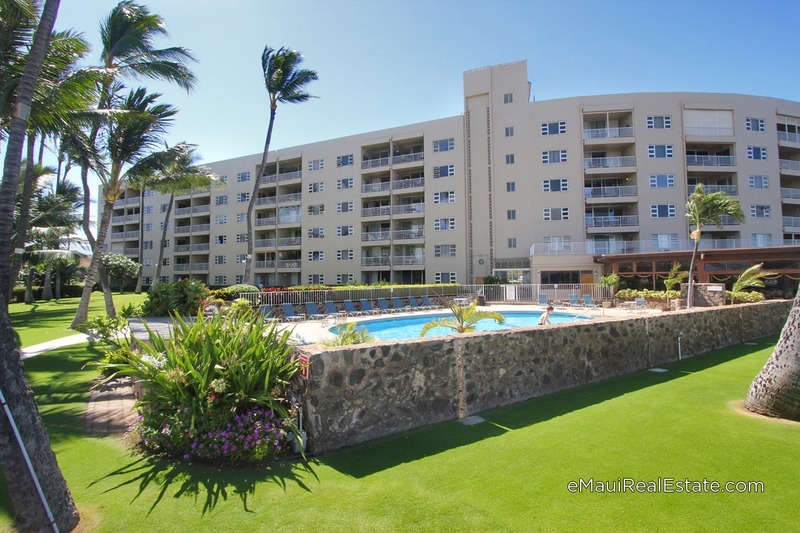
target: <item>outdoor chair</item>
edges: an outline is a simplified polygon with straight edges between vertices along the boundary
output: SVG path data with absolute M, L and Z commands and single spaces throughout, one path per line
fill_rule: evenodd
M 266 305 L 259 305 L 259 309 L 263 319 L 266 322 L 272 322 L 278 320 L 274 313 L 275 311 L 271 305 L 264 304 Z
M 324 301 L 324 305 L 328 316 L 344 316 L 348 313 L 343 310 L 338 310 L 334 302 L 332 301 Z
M 582 305 L 578 299 L 577 295 L 575 294 L 570 294 L 569 297 L 569 302 L 566 304 L 571 307 L 582 307 Z
M 381 311 L 373 308 L 370 301 L 366 299 L 360 299 L 361 307 L 363 312 L 368 315 L 372 315 L 381 313 Z
M 360 316 L 368 314 L 362 311 L 357 310 L 351 300 L 344 300 L 343 302 L 345 309 L 346 313 L 350 316 Z
M 599 307 L 599 305 L 594 303 L 591 295 L 586 294 L 584 295 L 583 296 L 583 303 L 584 307 L 593 308 Z
M 546 294 L 542 293 L 538 293 L 538 305 L 545 307 L 549 306 Z
M 305 303 L 307 311 L 307 317 L 310 319 L 323 319 L 327 316 L 324 313 L 320 313 L 317 304 L 311 301 Z
M 401 297 L 393 297 L 391 298 L 394 308 L 403 311 L 409 310 L 412 309 L 408 306 L 406 306 L 400 298 Z
M 284 303 L 280 305 L 283 312 L 284 319 L 291 322 L 296 321 L 300 321 L 304 319 L 304 315 L 298 315 L 295 311 L 293 304 L 288 303 Z
M 377 301 L 379 307 L 382 312 L 387 313 L 394 313 L 402 311 L 402 309 L 398 309 L 390 306 L 388 301 L 383 298 L 379 298 Z
M 442 306 L 437 304 L 432 303 L 427 295 L 420 297 L 424 305 L 431 309 L 438 309 L 442 308 Z

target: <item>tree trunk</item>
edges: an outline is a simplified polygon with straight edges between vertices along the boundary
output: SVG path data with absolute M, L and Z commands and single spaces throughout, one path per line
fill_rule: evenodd
M 56 300 L 61 299 L 61 282 L 62 284 L 61 275 L 61 262 L 57 262 L 55 266 L 55 296 Z
M 33 286 L 33 269 L 30 267 L 28 267 L 28 271 L 25 280 L 25 294 L 24 299 L 26 304 L 31 304 L 35 303 L 32 286 Z
M 457 362 L 458 397 L 458 416 L 459 420 L 464 419 L 467 415 L 465 385 L 465 374 L 463 354 L 463 343 L 460 333 L 457 340 L 457 350 L 456 354 Z
M 747 410 L 767 416 L 785 418 L 800 421 L 800 286 L 778 342 L 772 354 L 749 388 L 744 405 Z
M 693 252 L 690 264 L 688 279 L 687 296 L 687 303 L 686 308 L 688 309 L 692 308 L 693 303 L 694 285 L 694 280 L 693 273 L 695 268 L 697 252 L 698 252 L 700 240 L 700 235 L 698 234 L 693 248 Z M 700 231 L 698 227 L 698 232 Z
M 254 230 L 254 222 L 255 206 L 257 202 L 258 191 L 260 186 L 260 180 L 266 169 L 268 159 L 268 155 L 276 113 L 276 106 L 271 103 L 270 108 L 270 116 L 264 150 L 262 154 L 262 159 L 253 187 L 248 206 L 246 226 L 247 236 L 247 252 L 245 258 L 245 263 L 244 276 L 242 282 L 246 284 L 255 284 L 254 275 L 251 271 L 254 260 L 254 243 L 255 239 Z
M 51 283 L 52 285 L 52 269 L 51 264 L 46 260 L 44 264 L 45 272 L 44 281 L 43 283 L 42 300 L 46 301 L 50 301 L 53 297 Z
M 22 194 L 20 201 L 20 207 L 17 219 L 17 236 L 15 241 L 12 245 L 14 249 L 24 249 L 27 240 L 28 228 L 30 217 L 30 211 L 35 183 L 35 167 L 33 161 L 35 153 L 35 143 L 36 137 L 35 133 L 29 133 L 27 137 L 26 163 L 26 171 Z M 10 274 L 10 287 L 13 291 L 13 287 L 19 275 L 23 260 L 23 255 L 16 252 L 13 256 Z
M 159 244 L 159 254 L 154 278 L 151 284 L 151 289 L 157 286 L 160 282 L 161 273 L 164 254 L 164 250 L 168 228 L 169 218 L 173 207 L 174 199 L 174 193 L 171 193 L 164 219 L 161 237 Z
M 113 201 L 104 199 L 101 214 L 101 221 L 98 230 L 98 235 L 93 247 L 93 253 L 91 263 L 85 280 L 81 298 L 76 314 L 70 326 L 73 330 L 88 320 L 88 309 L 93 286 L 96 280 L 96 273 L 101 265 L 102 259 L 102 249 L 110 222 L 113 208 Z

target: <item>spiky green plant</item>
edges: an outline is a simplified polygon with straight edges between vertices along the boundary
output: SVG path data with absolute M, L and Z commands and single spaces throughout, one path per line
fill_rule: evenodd
M 376 339 L 363 327 L 358 327 L 357 323 L 351 322 L 339 328 L 335 337 L 326 340 L 322 342 L 323 346 L 331 347 L 334 346 L 340 346 L 360 344 L 374 341 Z
M 753 288 L 762 288 L 765 286 L 764 281 L 765 278 L 776 275 L 775 273 L 762 270 L 763 268 L 763 262 L 750 267 L 737 277 L 730 292 L 731 294 L 731 304 L 733 304 L 735 296 L 739 293 L 744 292 L 744 289 Z

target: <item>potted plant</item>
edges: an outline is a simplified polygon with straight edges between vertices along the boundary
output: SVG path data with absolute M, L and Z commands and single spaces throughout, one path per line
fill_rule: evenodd
M 597 287 L 610 290 L 610 295 L 604 299 L 602 303 L 604 307 L 609 308 L 613 306 L 613 300 L 615 292 L 619 287 L 620 281 L 619 274 L 613 273 L 600 277 Z

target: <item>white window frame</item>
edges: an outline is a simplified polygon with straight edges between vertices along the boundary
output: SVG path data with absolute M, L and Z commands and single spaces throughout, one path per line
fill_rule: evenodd
M 354 178 L 350 177 L 351 178 L 343 178 L 337 179 L 337 190 L 341 190 L 352 189 L 354 188 Z
M 444 152 L 454 150 L 454 138 L 447 139 L 441 139 L 433 141 L 433 153 Z
M 455 176 L 455 165 L 451 164 L 447 165 L 434 166 L 433 170 L 434 174 L 433 175 L 434 179 Z M 441 173 L 444 168 L 446 173 Z
M 438 284 L 445 283 L 457 283 L 457 276 L 456 272 L 434 272 L 434 283 Z M 442 281 L 442 279 L 445 275 L 448 277 L 447 281 Z
M 567 149 L 562 149 L 560 150 L 542 151 L 541 156 L 541 160 L 543 164 L 567 163 Z
M 214 264 L 217 265 L 222 265 L 227 264 L 227 256 L 225 255 L 215 255 L 214 258 Z
M 748 179 L 749 187 L 750 189 L 759 190 L 765 190 L 769 188 L 769 177 L 764 175 L 750 175 Z
M 507 220 L 516 220 L 516 209 L 510 209 L 508 210 L 507 211 Z
M 237 202 L 240 203 L 244 203 L 249 201 L 250 199 L 251 194 L 252 193 L 248 192 L 237 193 Z
M 548 207 L 543 209 L 543 221 L 565 221 L 569 220 L 569 207 Z M 560 214 L 560 218 L 553 218 L 553 214 L 557 212 Z
M 308 185 L 308 193 L 315 193 L 324 192 L 325 189 L 323 181 L 320 181 L 316 182 L 310 182 Z
M 752 204 L 750 210 L 751 218 L 763 219 L 767 219 L 771 218 L 771 205 L 756 204 Z M 762 216 L 758 216 L 760 212 Z
M 442 244 L 440 245 L 434 245 L 434 257 L 457 257 L 456 244 Z
M 346 261 L 354 259 L 354 249 L 341 249 L 337 251 L 337 255 L 336 257 L 337 261 Z
M 312 251 L 308 251 L 308 261 L 311 262 L 317 262 L 324 261 L 324 251 L 320 250 L 316 250 Z
M 354 211 L 354 201 L 346 201 L 344 202 L 337 202 L 336 206 L 336 213 L 349 213 Z
M 227 223 L 227 215 L 216 215 L 215 220 L 215 224 L 220 225 L 228 224 Z
M 516 190 L 516 185 L 515 181 L 509 181 L 507 182 L 506 183 L 506 192 L 515 192 Z
M 765 119 L 759 118 L 747 117 L 745 121 L 746 125 L 746 130 L 748 131 L 761 132 L 765 132 Z
M 650 204 L 650 218 L 677 218 L 677 209 L 676 204 Z M 661 216 L 660 212 L 662 208 L 666 208 L 666 216 Z
M 664 145 L 648 145 L 648 158 L 653 159 L 665 158 L 669 159 L 673 158 L 674 152 L 674 145 L 670 144 Z M 664 151 L 664 156 L 658 157 L 658 149 L 663 147 Z
M 437 205 L 440 204 L 453 204 L 456 202 L 455 197 L 455 191 L 444 191 L 440 192 L 435 192 L 433 196 L 433 203 Z
M 515 164 L 515 154 L 511 153 L 513 154 L 506 154 L 505 159 L 505 163 L 508 164 Z
M 246 182 L 250 180 L 251 175 L 250 171 L 247 171 L 243 172 L 237 173 L 237 182 L 241 183 L 242 182 Z
M 508 104 L 513 103 L 513 93 L 505 93 L 503 97 L 503 102 L 504 104 Z
M 216 275 L 215 278 L 215 284 L 219 286 L 223 286 L 227 285 L 227 276 L 225 275 Z
M 337 227 L 336 233 L 337 237 L 350 237 L 354 236 L 354 225 L 342 225 Z
M 651 174 L 649 177 L 649 184 L 650 188 L 675 188 L 675 179 L 674 174 Z M 662 181 L 663 179 L 664 185 L 662 186 L 659 185 L 659 181 Z
M 215 205 L 218 206 L 223 205 L 227 205 L 228 203 L 228 195 L 219 195 L 215 197 Z
M 307 234 L 309 239 L 325 238 L 324 237 L 324 227 L 309 227 L 308 230 Z
M 353 154 L 348 154 L 346 155 L 337 156 L 337 167 L 350 166 L 354 165 L 354 159 Z
M 566 134 L 567 132 L 566 121 L 555 121 L 553 122 L 547 122 L 541 123 L 541 134 L 544 136 L 551 135 Z M 550 131 L 552 126 L 555 131 Z
M 312 204 L 308 206 L 308 216 L 316 216 L 323 215 L 325 210 L 325 204 Z
M 646 125 L 647 129 L 671 129 L 671 115 L 650 115 L 646 117 Z M 657 122 L 661 122 L 661 125 L 657 124 Z M 656 119 L 662 119 L 659 121 Z
M 514 131 L 514 126 L 508 126 L 506 127 L 505 128 L 505 137 L 513 137 L 515 132 Z
M 324 170 L 324 159 L 313 159 L 315 160 L 310 160 L 308 163 L 308 171 L 315 171 Z
M 555 178 L 551 179 L 547 179 L 543 180 L 542 184 L 542 188 L 543 192 L 568 192 L 568 178 Z M 559 190 L 553 190 L 552 186 L 555 182 L 559 183 Z
M 516 248 L 517 246 L 517 238 L 515 237 L 508 237 L 507 240 L 507 247 L 511 249 L 512 248 Z
M 747 147 L 748 159 L 751 160 L 767 160 L 767 147 L 749 146 Z
M 348 284 L 354 280 L 354 275 L 351 273 L 347 273 L 345 274 L 341 273 L 337 273 L 337 285 L 339 285 Z
M 241 234 L 237 234 L 237 238 L 236 242 L 239 243 L 244 243 L 248 242 L 249 238 L 247 233 L 239 233 Z
M 448 218 L 438 218 L 434 219 L 434 231 L 448 231 L 456 229 L 456 221 L 455 217 L 450 217 Z

